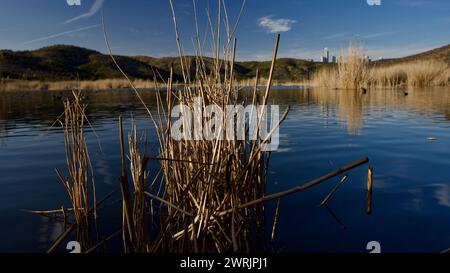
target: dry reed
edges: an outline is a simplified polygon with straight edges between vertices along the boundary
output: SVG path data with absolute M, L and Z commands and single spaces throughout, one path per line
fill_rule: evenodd
M 128 81 L 121 79 L 112 79 L 92 80 L 70 81 L 33 81 L 0 79 L 0 91 L 24 91 L 47 90 L 79 90 L 99 90 L 122 89 L 128 89 L 129 85 Z M 134 78 L 133 83 L 136 88 L 143 89 L 151 89 L 155 87 L 155 83 L 153 80 L 135 79 Z
M 446 86 L 450 85 L 450 66 L 440 61 L 432 60 L 427 60 L 425 61 L 416 61 L 380 67 L 375 67 L 371 70 L 371 74 L 369 84 L 372 87 L 394 87 L 405 86 L 414 87 L 437 86 Z
M 319 87 L 321 87 L 329 89 L 334 89 L 338 88 L 338 80 L 339 78 L 337 69 L 334 67 L 326 67 L 319 70 L 314 74 L 313 79 L 311 85 Z
M 218 0 L 219 7 L 215 29 L 208 13 L 212 37 L 212 51 L 214 55 L 214 70 L 206 69 L 198 31 L 196 45 L 196 71 L 194 79 L 190 77 L 190 67 L 185 59 L 180 41 L 176 15 L 171 0 L 170 2 L 184 80 L 183 90 L 174 91 L 172 72 L 167 84 L 167 94 L 165 99 L 157 92 L 157 118 L 144 103 L 132 80 L 127 77 L 114 59 L 105 30 L 105 39 L 112 59 L 144 106 L 156 128 L 159 145 L 158 159 L 161 170 L 153 179 L 152 183 L 147 183 L 149 176 L 147 169 L 150 158 L 139 149 L 146 144 L 138 139 L 135 125 L 128 138 L 128 164 L 121 117 L 119 121 L 122 171 L 120 182 L 123 206 L 122 217 L 122 237 L 125 252 L 214 253 L 232 252 L 249 253 L 267 249 L 265 243 L 268 239 L 275 240 L 279 211 L 278 203 L 270 234 L 266 234 L 267 220 L 266 203 L 313 187 L 368 162 L 366 157 L 303 185 L 281 192 L 268 195 L 267 183 L 271 152 L 264 152 L 263 146 L 270 140 L 275 129 L 279 127 L 289 113 L 289 107 L 277 122 L 272 123 L 271 133 L 265 138 L 258 137 L 254 140 L 224 140 L 219 137 L 214 140 L 197 139 L 193 140 L 188 138 L 177 140 L 172 136 L 174 123 L 169 112 L 176 103 L 186 106 L 191 111 L 196 107 L 195 98 L 200 98 L 203 112 L 211 104 L 225 112 L 226 106 L 240 106 L 239 87 L 234 78 L 234 69 L 237 41 L 233 36 L 237 23 L 232 28 L 228 21 L 227 9 L 224 1 Z M 74 93 L 75 102 L 65 101 L 65 138 L 69 172 L 69 178 L 64 179 L 59 175 L 72 200 L 79 240 L 86 253 L 98 248 L 101 242 L 93 245 L 89 231 L 90 209 L 89 177 L 92 172 L 84 136 L 85 109 L 79 93 Z M 261 107 L 268 104 L 278 51 L 280 35 L 277 35 L 270 70 L 264 91 L 260 94 L 258 72 L 255 80 L 253 97 L 246 103 Z M 214 128 L 217 136 L 236 128 L 229 128 L 226 113 L 220 120 L 220 128 Z M 258 121 L 256 135 L 264 129 L 261 122 L 264 112 L 257 111 Z M 194 123 L 204 126 L 206 122 L 202 116 L 194 116 Z M 225 32 L 226 41 L 221 43 L 221 30 Z M 225 16 L 225 26 L 223 30 L 221 16 Z M 95 188 L 92 178 L 92 193 L 95 197 Z M 128 178 L 128 166 L 131 174 L 131 184 Z M 54 249 L 64 238 L 59 238 L 56 243 Z M 159 216 L 157 220 L 152 219 L 154 215 Z
M 443 86 L 450 86 L 450 65 L 437 60 L 413 61 L 395 64 L 389 64 L 380 66 L 374 65 L 370 65 L 364 55 L 363 48 L 351 45 L 346 56 L 339 62 L 337 67 L 333 66 L 323 68 L 316 73 L 312 82 L 313 86 L 337 89 L 346 89 L 359 90 L 363 88 L 392 88 L 405 86 L 410 87 Z
M 368 79 L 369 73 L 369 64 L 367 59 L 365 58 L 363 49 L 359 46 L 350 45 L 346 56 L 338 62 L 338 87 L 342 89 L 355 89 L 353 90 L 361 89 L 366 83 Z
M 196 78 L 190 78 L 189 67 L 182 51 L 175 12 L 170 1 L 184 82 L 183 90 L 174 94 L 172 87 L 172 76 L 168 81 L 167 97 L 165 101 L 158 95 L 158 104 L 159 120 L 155 120 L 148 110 L 156 127 L 160 145 L 159 154 L 162 172 L 159 190 L 151 188 L 145 194 L 160 204 L 158 235 L 146 251 L 153 252 L 222 252 L 231 251 L 248 253 L 261 246 L 260 242 L 264 239 L 265 209 L 263 202 L 244 208 L 237 209 L 240 205 L 265 196 L 267 191 L 267 176 L 270 154 L 263 151 L 262 146 L 270 139 L 271 134 L 266 138 L 252 141 L 238 140 L 191 140 L 187 139 L 176 141 L 172 136 L 173 120 L 164 110 L 166 105 L 169 110 L 177 103 L 187 106 L 192 110 L 194 106 L 194 98 L 201 98 L 202 111 L 209 105 L 214 105 L 225 111 L 226 105 L 238 105 L 238 87 L 234 79 L 234 66 L 236 50 L 236 39 L 231 38 L 234 31 L 226 19 L 225 29 L 227 40 L 224 44 L 220 43 L 221 29 L 221 15 L 226 14 L 225 2 L 219 1 L 218 19 L 213 37 L 212 50 L 215 54 L 213 70 L 206 69 L 205 61 L 201 53 L 200 40 L 197 41 Z M 261 106 L 267 105 L 278 50 L 279 34 L 276 40 L 271 68 L 263 98 L 259 99 L 256 94 L 257 79 L 255 83 L 255 94 L 251 103 Z M 132 225 L 130 220 L 131 208 L 125 208 L 123 226 L 129 229 Z M 216 134 L 227 132 L 227 116 L 220 120 L 221 128 L 216 128 Z M 130 199 L 125 188 L 124 207 L 129 207 Z M 136 230 L 130 233 L 130 241 L 136 240 Z M 194 117 L 198 123 L 204 125 L 203 117 Z M 281 119 L 274 127 L 278 127 L 287 114 L 288 109 Z M 262 128 L 262 124 L 258 122 L 257 135 Z M 133 83 L 128 81 L 138 96 L 139 95 Z M 126 179 L 122 178 L 122 185 L 126 184 Z M 224 52 L 219 53 L 223 45 Z M 231 213 L 222 213 L 230 209 Z M 258 113 L 261 120 L 263 113 Z
M 86 106 L 83 102 L 81 93 L 73 91 L 73 102 L 68 99 L 64 103 L 64 121 L 61 122 L 64 128 L 64 135 L 68 176 L 64 178 L 59 170 L 55 170 L 59 179 L 66 189 L 72 204 L 72 210 L 77 228 L 77 239 L 84 251 L 92 246 L 92 232 L 91 209 L 90 205 L 93 204 L 93 214 L 96 219 L 95 181 L 94 183 L 93 173 L 86 142 L 84 129 L 87 119 L 85 113 Z
M 250 252 L 260 246 L 260 242 L 264 237 L 264 203 L 258 204 L 254 207 L 236 209 L 240 204 L 244 204 L 265 195 L 267 188 L 267 172 L 270 156 L 261 149 L 266 139 L 259 139 L 251 142 L 234 140 L 186 140 L 176 141 L 171 136 L 173 121 L 169 116 L 157 125 L 160 144 L 160 156 L 174 160 L 161 161 L 163 190 L 158 199 L 166 200 L 166 204 L 175 204 L 177 209 L 169 205 L 161 216 L 161 233 L 154 243 L 154 250 L 174 252 Z M 185 83 L 184 90 L 175 96 L 172 90 L 168 90 L 166 100 L 169 110 L 176 102 L 194 109 L 194 98 L 200 98 L 203 112 L 208 105 L 214 105 L 225 111 L 226 105 L 238 105 L 238 89 L 234 79 L 234 68 L 236 41 L 231 35 L 232 31 L 226 23 L 227 40 L 224 44 L 224 52 L 219 54 L 220 42 L 220 18 L 215 31 L 217 37 L 213 43 L 215 70 L 207 71 L 202 55 L 196 56 L 197 65 L 196 78 L 190 80 L 181 47 L 179 43 L 180 61 L 185 70 Z M 278 49 L 279 35 L 276 41 L 271 69 L 264 96 L 260 102 L 254 97 L 252 103 L 266 106 L 271 86 L 271 81 Z M 216 133 L 221 134 L 228 130 L 225 115 Z M 178 42 L 179 36 L 175 13 L 172 6 L 174 24 Z M 201 117 L 194 117 L 197 124 L 205 124 Z M 224 215 L 220 213 L 232 209 L 232 213 Z M 219 1 L 220 7 L 226 9 L 224 2 Z M 160 112 L 160 116 L 165 117 L 164 113 Z M 218 18 L 222 14 L 219 9 Z M 258 124 L 258 132 L 262 125 Z M 198 48 L 198 53 L 203 49 Z
M 176 103 L 184 106 L 181 116 L 186 116 L 186 110 L 195 111 L 196 104 L 195 99 L 200 97 L 200 106 L 204 112 L 209 104 L 220 108 L 225 114 L 225 107 L 239 105 L 239 87 L 234 78 L 234 66 L 237 42 L 226 18 L 225 23 L 226 43 L 220 44 L 221 15 L 226 14 L 226 7 L 224 1 L 219 0 L 218 20 L 212 34 L 212 51 L 215 56 L 212 70 L 206 68 L 198 33 L 196 43 L 196 71 L 194 79 L 190 77 L 190 67 L 185 59 L 180 41 L 176 15 L 171 0 L 169 0 L 172 11 L 176 38 L 184 80 L 183 89 L 175 92 L 172 88 L 172 76 L 168 79 L 167 92 L 165 101 L 158 92 L 157 101 L 158 120 L 154 117 L 146 106 L 147 111 L 156 128 L 159 142 L 159 159 L 161 168 L 161 177 L 156 176 L 153 181 L 159 181 L 158 188 L 154 182 L 146 192 L 147 196 L 159 205 L 157 235 L 142 251 L 180 253 L 192 252 L 199 253 L 221 253 L 225 252 L 250 253 L 256 250 L 266 249 L 266 237 L 274 239 L 278 216 L 278 206 L 271 233 L 266 235 L 266 202 L 284 197 L 297 192 L 309 189 L 331 178 L 368 162 L 366 157 L 301 186 L 296 187 L 284 192 L 267 195 L 267 177 L 270 161 L 270 152 L 264 152 L 262 148 L 270 138 L 274 130 L 279 127 L 289 113 L 289 107 L 276 124 L 267 138 L 249 141 L 243 140 L 224 140 L 220 137 L 210 140 L 185 138 L 177 141 L 172 136 L 174 124 L 170 115 L 165 109 L 171 110 Z M 280 36 L 277 34 L 270 71 L 262 96 L 258 95 L 259 77 L 258 72 L 255 80 L 253 97 L 249 103 L 259 106 L 266 106 L 269 98 L 278 50 Z M 124 207 L 123 227 L 129 230 L 134 228 L 130 219 L 131 211 L 131 200 L 129 192 L 126 188 L 127 180 L 125 167 L 123 167 L 122 184 Z M 226 114 L 220 120 L 219 128 L 215 127 L 215 134 L 220 135 L 229 130 Z M 193 124 L 204 126 L 206 122 L 202 116 L 194 116 Z M 130 231 L 129 241 L 137 240 L 138 232 Z M 142 100 L 132 82 L 124 75 L 138 98 Z M 256 127 L 257 135 L 262 128 L 261 121 Z M 105 39 L 109 49 L 109 44 L 105 29 Z M 213 29 L 212 20 L 208 15 L 211 29 Z M 257 112 L 260 121 L 263 114 Z M 118 70 L 123 71 L 117 63 Z M 134 141 L 131 146 L 138 145 Z M 184 128 L 191 125 L 183 124 Z M 124 149 L 122 140 L 122 155 Z M 223 47 L 223 52 L 218 51 Z
M 372 166 L 369 166 L 368 168 L 367 187 L 367 214 L 372 214 L 372 209 L 373 205 L 372 204 L 373 186 L 373 170 Z
M 128 136 L 128 143 L 129 153 L 128 157 L 133 188 L 133 193 L 130 192 L 125 160 L 125 151 L 123 135 L 122 118 L 119 119 L 122 161 L 122 170 L 121 185 L 123 201 L 123 217 L 122 234 L 125 252 L 131 251 L 141 253 L 150 251 L 149 239 L 148 216 L 146 196 L 145 189 L 149 174 L 147 167 L 149 160 L 145 152 L 140 153 L 140 142 L 137 133 L 137 128 L 134 124 L 131 131 Z M 146 146 L 145 136 L 143 135 L 143 146 Z
M 350 45 L 345 56 L 339 59 L 337 66 L 326 67 L 316 72 L 313 78 L 313 85 L 323 87 L 337 89 L 348 89 L 355 90 L 360 89 L 367 84 L 369 76 L 369 64 L 367 59 L 365 58 L 363 48 L 360 46 Z

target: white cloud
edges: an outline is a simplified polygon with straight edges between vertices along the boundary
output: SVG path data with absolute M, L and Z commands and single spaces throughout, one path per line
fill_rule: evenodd
M 286 32 L 291 30 L 293 24 L 297 22 L 294 20 L 282 18 L 278 19 L 273 19 L 269 16 L 259 18 L 258 22 L 259 26 L 263 28 L 270 33 Z
M 94 15 L 99 12 L 103 5 L 105 0 L 96 0 L 94 4 L 91 7 L 89 11 L 83 14 L 68 20 L 64 22 L 64 24 L 68 24 L 79 20 L 82 19 L 88 18 Z

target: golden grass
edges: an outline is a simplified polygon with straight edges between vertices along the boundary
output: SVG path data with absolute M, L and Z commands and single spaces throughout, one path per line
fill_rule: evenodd
M 342 61 L 339 62 L 337 67 L 327 67 L 320 70 L 316 73 L 312 82 L 313 86 L 329 88 L 359 90 L 363 88 L 391 88 L 404 86 L 415 87 L 438 86 L 450 86 L 450 65 L 437 60 L 414 61 L 391 65 L 375 66 L 377 65 L 370 66 L 364 57 L 364 50 L 360 47 L 356 47 L 351 45 L 348 50 L 347 54 Z
M 2 79 L 0 82 L 0 91 L 23 91 L 46 90 L 98 90 L 121 89 L 129 89 L 130 87 L 128 81 L 124 79 L 110 79 L 96 80 L 88 81 L 90 80 L 76 81 L 34 81 L 16 80 L 12 80 Z M 143 89 L 150 89 L 155 88 L 155 82 L 153 81 L 138 79 L 134 79 L 133 83 L 136 88 Z
M 350 89 L 360 89 L 365 85 L 369 77 L 369 64 L 364 55 L 363 47 L 350 45 L 346 55 L 340 59 L 337 66 L 326 67 L 316 72 L 313 78 L 313 85 L 327 88 Z
M 292 86 L 305 86 L 309 84 L 308 82 L 304 81 L 280 81 L 273 79 L 272 82 L 273 82 L 273 86 L 283 86 L 287 87 Z M 255 82 L 256 80 L 256 76 L 252 78 L 245 79 L 238 81 L 237 81 L 236 85 L 243 88 L 254 87 Z M 268 81 L 268 79 L 266 78 L 260 77 L 258 81 L 263 83 Z
M 369 86 L 380 87 L 390 87 L 407 86 L 414 87 L 437 86 L 446 86 L 450 85 L 450 66 L 438 60 L 427 60 L 425 61 L 417 61 L 393 65 L 385 67 L 374 67 L 371 71 Z
M 338 88 L 338 80 L 339 82 L 338 70 L 334 67 L 326 67 L 321 69 L 314 74 L 313 79 L 311 85 L 319 87 L 321 87 L 329 89 L 334 89 Z
M 366 83 L 368 79 L 369 73 L 369 64 L 367 60 L 364 55 L 364 50 L 359 46 L 350 45 L 347 54 L 343 59 L 338 62 L 338 87 L 342 89 L 359 89 L 363 87 Z

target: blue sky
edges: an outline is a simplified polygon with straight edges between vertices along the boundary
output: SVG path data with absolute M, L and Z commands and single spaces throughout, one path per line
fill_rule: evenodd
M 236 34 L 238 41 L 238 60 L 265 60 L 270 58 L 276 31 L 280 31 L 282 35 L 280 55 L 284 57 L 309 58 L 319 59 L 324 47 L 328 47 L 337 56 L 350 42 L 362 44 L 372 58 L 382 57 L 386 58 L 403 56 L 445 45 L 450 43 L 450 0 L 381 0 L 381 6 L 369 6 L 365 0 L 248 0 Z M 1 0 L 0 17 L 0 49 L 27 50 L 55 44 L 72 44 L 106 52 L 100 25 L 100 7 L 104 9 L 107 26 L 114 54 L 161 56 L 176 55 L 177 51 L 171 15 L 168 0 L 81 0 L 81 5 L 69 6 L 66 0 Z M 192 50 L 192 38 L 195 32 L 192 0 L 174 0 L 175 8 L 181 30 L 182 42 L 187 53 Z M 209 1 L 212 12 L 216 11 L 218 0 L 196 0 L 201 34 L 207 29 L 206 9 Z M 230 21 L 234 20 L 239 12 L 243 0 L 225 0 Z

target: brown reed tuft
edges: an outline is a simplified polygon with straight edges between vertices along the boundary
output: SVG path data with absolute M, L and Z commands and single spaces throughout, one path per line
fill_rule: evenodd
M 92 245 L 92 231 L 93 225 L 91 219 L 91 210 L 96 220 L 96 209 L 95 186 L 92 167 L 86 142 L 85 134 L 84 127 L 85 129 L 87 119 L 85 113 L 86 106 L 83 102 L 81 92 L 73 91 L 73 100 L 66 99 L 64 103 L 64 120 L 61 122 L 64 128 L 64 135 L 68 176 L 64 178 L 59 170 L 55 170 L 59 179 L 65 187 L 70 199 L 77 229 L 77 240 L 81 245 L 83 250 L 89 249 Z M 91 209 L 91 204 L 93 204 L 93 208 Z
M 193 111 L 199 99 L 202 112 L 210 105 L 214 105 L 225 113 L 222 117 L 215 117 L 221 125 L 214 127 L 214 133 L 219 136 L 235 129 L 228 121 L 226 106 L 240 106 L 239 86 L 234 78 L 237 39 L 233 37 L 243 6 L 234 27 L 229 23 L 225 1 L 219 0 L 217 19 L 214 27 L 208 10 L 208 19 L 211 29 L 214 69 L 207 69 L 197 27 L 196 39 L 195 77 L 190 77 L 191 62 L 187 61 L 182 50 L 175 11 L 171 0 L 169 0 L 172 13 L 184 82 L 181 90 L 173 91 L 173 73 L 167 81 L 167 93 L 165 99 L 158 91 L 157 98 L 156 116 L 146 105 L 136 87 L 114 59 L 105 30 L 105 40 L 112 59 L 145 108 L 155 126 L 159 145 L 158 157 L 149 158 L 140 147 L 145 147 L 146 139 L 139 140 L 135 124 L 128 138 L 128 164 L 121 116 L 119 120 L 122 174 L 120 180 L 122 195 L 122 237 L 125 252 L 154 253 L 222 253 L 226 252 L 245 253 L 267 250 L 268 237 L 273 242 L 276 237 L 276 227 L 279 220 L 279 202 L 268 234 L 265 229 L 268 221 L 266 203 L 313 187 L 368 162 L 367 158 L 361 159 L 303 185 L 281 192 L 268 195 L 268 176 L 271 154 L 263 149 L 289 112 L 289 107 L 272 127 L 268 137 L 260 138 L 259 132 L 266 129 L 262 121 L 265 112 L 256 110 L 258 118 L 254 140 L 238 140 L 236 136 L 228 140 L 218 137 L 214 140 L 182 138 L 177 140 L 172 136 L 174 125 L 170 112 L 175 104 L 184 105 L 182 116 L 186 115 L 187 109 Z M 65 137 L 69 176 L 66 180 L 58 173 L 71 198 L 77 226 L 79 242 L 83 244 L 83 251 L 90 252 L 120 232 L 114 234 L 93 246 L 90 234 L 90 180 L 92 185 L 94 220 L 96 215 L 95 189 L 91 166 L 84 135 L 85 109 L 80 93 L 74 92 L 75 101 L 65 101 Z M 254 84 L 253 97 L 247 103 L 260 107 L 267 106 L 269 99 L 281 35 L 277 35 L 269 75 L 263 92 L 258 92 L 259 80 L 258 71 Z M 160 170 L 149 183 L 148 163 L 152 159 L 159 162 Z M 73 229 L 73 224 L 55 243 L 51 249 L 55 249 Z M 207 122 L 202 116 L 194 116 L 194 122 L 204 127 Z M 226 26 L 221 27 L 223 15 Z M 246 133 L 250 135 L 250 130 L 246 127 Z M 129 179 L 128 170 L 131 174 L 131 184 Z M 183 124 L 184 129 L 190 124 Z M 225 42 L 220 41 L 226 36 Z
M 214 55 L 214 69 L 210 70 L 206 68 L 198 34 L 195 42 L 197 55 L 195 59 L 196 78 L 190 78 L 190 66 L 184 56 L 180 40 L 176 15 L 171 1 L 169 1 L 172 11 L 177 43 L 184 80 L 182 91 L 173 92 L 172 87 L 172 76 L 168 80 L 167 94 L 165 101 L 158 95 L 158 105 L 159 119 L 156 121 L 147 107 L 147 111 L 155 124 L 159 141 L 159 158 L 161 166 L 160 186 L 158 190 L 151 188 L 146 192 L 147 196 L 160 205 L 158 234 L 147 251 L 154 252 L 250 252 L 260 246 L 260 242 L 264 239 L 265 209 L 263 202 L 244 208 L 237 208 L 241 205 L 265 196 L 267 192 L 267 176 L 271 153 L 264 152 L 261 146 L 270 140 L 271 134 L 266 138 L 253 141 L 237 140 L 191 140 L 187 139 L 175 140 L 172 136 L 173 120 L 164 109 L 171 109 L 175 103 L 187 106 L 191 111 L 194 107 L 194 98 L 200 98 L 203 110 L 209 105 L 214 105 L 225 111 L 226 105 L 239 105 L 238 87 L 234 80 L 234 65 L 236 53 L 237 41 L 233 36 L 236 25 L 232 28 L 226 17 L 225 24 L 226 41 L 221 44 L 221 15 L 227 17 L 225 1 L 219 1 L 216 28 L 213 32 L 212 51 Z M 276 40 L 271 68 L 263 98 L 257 96 L 258 77 L 255 82 L 254 96 L 251 103 L 261 106 L 267 106 L 279 43 L 279 34 Z M 215 133 L 222 134 L 227 131 L 227 116 L 220 120 L 221 128 L 215 128 Z M 203 117 L 195 117 L 194 122 L 204 125 Z M 124 226 L 130 227 L 130 217 L 126 216 Z M 279 122 L 273 127 L 278 127 L 287 115 L 288 109 Z M 124 195 L 124 203 L 130 203 L 128 195 Z M 257 133 L 262 129 L 262 124 L 258 122 Z M 139 97 L 139 94 L 131 81 L 129 82 Z M 136 142 L 132 142 L 129 147 L 136 147 Z M 130 209 L 126 209 L 125 215 L 130 215 Z M 208 11 L 209 23 L 212 21 Z M 131 240 L 137 240 L 133 234 Z M 109 44 L 105 32 L 106 43 Z M 257 113 L 261 118 L 263 113 Z

